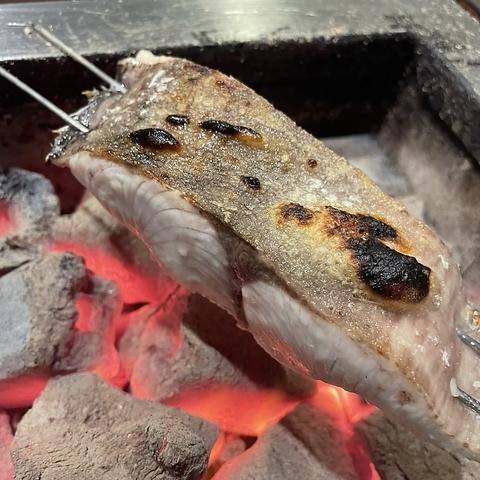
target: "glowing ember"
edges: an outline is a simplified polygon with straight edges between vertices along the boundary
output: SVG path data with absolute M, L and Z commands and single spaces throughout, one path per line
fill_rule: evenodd
M 12 217 L 11 212 L 7 203 L 0 200 L 0 237 L 3 237 L 14 231 L 15 227 L 15 223 Z
M 226 440 L 226 435 L 224 432 L 220 432 L 214 445 L 210 453 L 208 466 L 208 470 L 204 476 L 204 477 L 210 478 L 218 467 L 220 457 L 225 446 Z
M 140 271 L 138 267 L 132 264 L 128 264 L 120 259 L 104 251 L 101 247 L 95 248 L 77 243 L 61 243 L 57 242 L 50 246 L 51 251 L 66 251 L 71 252 L 84 258 L 87 268 L 99 276 L 114 281 L 120 290 L 124 303 L 128 304 L 147 303 L 152 303 L 157 304 L 162 302 L 170 292 L 170 289 L 166 287 L 164 279 L 157 278 L 153 278 L 144 272 Z
M 295 396 L 279 388 L 262 388 L 228 385 L 210 380 L 208 384 L 202 384 L 182 390 L 164 403 L 214 423 L 222 430 L 211 452 L 208 470 L 203 479 L 211 478 L 221 466 L 240 454 L 247 445 L 239 436 L 257 437 L 294 410 L 301 402 L 305 402 L 334 418 L 339 430 L 342 434 L 360 480 L 380 480 L 368 455 L 362 438 L 355 432 L 354 424 L 375 410 L 356 395 L 318 381 L 316 393 L 310 398 Z M 121 296 L 121 305 L 131 305 L 120 315 L 120 308 L 106 331 L 99 332 L 98 318 L 102 318 L 101 308 L 90 294 L 79 295 L 76 300 L 78 316 L 75 325 L 76 336 L 102 334 L 102 354 L 89 369 L 121 389 L 126 384 L 138 351 L 133 347 L 122 353 L 122 364 L 115 344 L 129 325 L 138 324 L 140 333 L 148 338 L 153 337 L 163 308 L 159 308 L 177 287 L 173 282 L 166 282 L 164 278 L 155 278 L 130 261 L 99 246 L 93 247 L 76 242 L 56 242 L 48 248 L 54 251 L 69 251 L 84 258 L 87 268 L 100 277 L 111 280 L 118 286 Z M 42 392 L 50 376 L 47 372 L 0 382 L 0 407 L 13 408 L 30 406 L 35 398 Z M 0 203 L 0 236 L 12 230 L 14 225 L 6 203 Z M 179 347 L 180 338 L 177 321 L 171 330 L 163 329 L 162 334 L 173 337 L 163 339 L 175 352 Z M 133 377 L 129 386 L 133 396 L 149 400 L 149 393 Z M 137 304 L 145 304 L 141 309 L 132 308 Z M 11 476 L 3 478 L 0 473 L 0 480 L 11 480 Z M 229 450 L 230 443 L 237 447 Z
M 75 329 L 83 332 L 92 331 L 95 327 L 94 322 L 93 324 L 94 306 L 93 301 L 91 297 L 86 295 L 80 295 L 76 300 L 76 307 L 78 315 L 75 324 Z
M 13 480 L 13 466 L 11 462 L 10 455 L 10 446 L 12 442 L 13 438 L 10 422 L 9 416 L 6 412 L 0 411 L 0 480 Z
M 252 440 L 254 444 L 254 438 L 251 439 L 243 438 L 234 434 L 224 432 L 220 432 L 210 454 L 208 468 L 201 479 L 206 480 L 212 478 L 222 465 L 234 459 L 243 453 L 248 447 L 247 443 L 251 443 L 247 440 Z
M 0 407 L 8 409 L 15 408 L 21 408 L 30 406 L 33 402 L 44 389 L 50 377 L 48 373 L 44 372 L 33 375 L 25 375 L 9 380 L 0 381 Z
M 118 352 L 115 346 L 115 332 L 116 330 L 115 321 L 110 324 L 105 332 L 98 332 L 97 318 L 101 318 L 100 307 L 95 304 L 91 296 L 85 295 L 79 295 L 76 301 L 76 305 L 78 316 L 75 325 L 75 329 L 80 332 L 87 333 L 85 332 L 100 333 L 102 336 L 102 355 L 97 360 L 94 365 L 91 365 L 88 370 L 97 374 L 112 384 L 119 387 L 125 386 L 128 380 L 121 364 Z
M 376 411 L 376 407 L 369 405 L 357 395 L 346 391 L 338 387 L 326 384 L 322 382 L 317 382 L 317 391 L 314 397 L 310 398 L 308 402 L 314 405 L 320 410 L 324 411 L 333 416 L 338 420 L 338 428 L 343 431 L 346 436 L 346 443 L 355 467 L 355 469 L 361 480 L 381 480 L 366 450 L 366 446 L 363 438 L 354 431 L 354 424 L 372 413 Z
M 269 426 L 277 422 L 298 404 L 300 400 L 288 396 L 285 392 L 278 390 L 255 390 L 250 391 L 228 386 L 220 385 L 184 392 L 164 403 L 182 409 L 193 415 L 206 419 L 219 426 L 222 430 L 246 436 L 256 436 L 262 432 Z

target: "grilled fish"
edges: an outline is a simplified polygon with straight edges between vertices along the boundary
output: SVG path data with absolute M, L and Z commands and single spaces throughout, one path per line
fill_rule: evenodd
M 409 215 L 402 204 L 384 194 L 371 180 L 237 80 L 186 60 L 142 52 L 119 63 L 120 78 L 127 87 L 127 93 L 93 97 L 86 119 L 91 132 L 77 137 L 67 130 L 58 138 L 51 155 L 57 165 L 68 166 L 80 182 L 112 213 L 143 239 L 167 273 L 192 291 L 201 293 L 231 313 L 274 358 L 299 372 L 356 392 L 385 411 L 392 418 L 451 450 L 480 458 L 480 419 L 450 393 L 452 379 L 469 391 L 480 378 L 480 360 L 456 338 L 455 327 L 474 315 L 465 300 L 459 270 L 446 247 L 429 228 Z

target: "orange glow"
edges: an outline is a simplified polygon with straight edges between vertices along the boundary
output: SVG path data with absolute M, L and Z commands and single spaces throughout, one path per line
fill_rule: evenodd
M 126 374 L 122 368 L 119 359 L 117 351 L 113 347 L 105 353 L 100 361 L 88 370 L 97 374 L 114 386 L 122 389 L 127 384 L 128 380 Z
M 219 426 L 221 430 L 227 431 L 238 435 L 257 436 L 267 428 L 276 423 L 285 415 L 289 413 L 299 403 L 299 399 L 293 398 L 280 390 L 268 389 L 250 391 L 236 387 L 221 385 L 195 389 L 179 394 L 163 403 L 182 409 L 193 415 L 201 417 Z
M 123 261 L 117 257 L 105 251 L 100 247 L 93 247 L 76 243 L 65 243 L 56 242 L 49 247 L 53 251 L 67 251 L 83 257 L 88 268 L 96 274 L 101 277 L 115 281 L 121 293 L 123 301 L 128 304 L 143 303 L 151 302 L 157 304 L 162 302 L 169 294 L 174 287 L 173 282 L 169 282 L 172 288 L 168 288 L 168 282 L 160 276 L 154 278 L 141 271 L 138 266 Z
M 8 409 L 13 408 L 18 408 L 29 407 L 42 391 L 45 387 L 51 375 L 44 371 L 44 373 L 30 374 L 20 376 L 14 379 L 4 380 L 0 381 L 0 407 Z
M 107 331 L 100 331 L 100 327 L 97 323 L 101 315 L 91 296 L 85 294 L 81 294 L 76 298 L 77 318 L 75 325 L 75 329 L 80 332 L 97 332 L 103 336 L 102 341 L 102 350 L 101 355 L 94 364 L 89 367 L 88 371 L 96 373 L 110 383 L 121 388 L 125 386 L 128 380 L 125 372 L 122 367 L 118 352 L 115 346 L 115 332 L 116 328 L 114 320 L 107 328 Z M 121 316 L 117 313 L 117 317 Z
M 15 229 L 15 224 L 12 217 L 8 204 L 6 202 L 0 201 L 0 237 L 5 236 L 10 233 Z
M 10 447 L 13 440 L 13 436 L 9 417 L 7 413 L 0 411 L 0 480 L 13 480 L 13 467 L 10 456 Z
M 322 382 L 318 382 L 315 394 L 309 399 L 297 397 L 279 389 L 259 389 L 219 384 L 210 384 L 187 389 L 162 403 L 178 408 L 216 424 L 222 430 L 211 452 L 208 470 L 204 478 L 210 478 L 227 459 L 222 456 L 229 434 L 255 437 L 278 422 L 302 401 L 310 404 L 334 418 L 339 430 L 344 433 L 345 443 L 360 480 L 380 480 L 368 454 L 364 440 L 355 430 L 355 424 L 373 412 L 376 408 L 367 404 L 358 396 Z M 143 334 L 147 339 L 157 331 L 157 322 L 170 318 L 164 310 L 157 309 L 177 288 L 174 282 L 147 274 L 139 267 L 102 248 L 89 246 L 75 242 L 57 242 L 49 247 L 54 251 L 68 251 L 83 257 L 87 268 L 99 276 L 114 281 L 118 287 L 123 304 L 131 304 L 124 312 L 137 308 L 137 304 L 148 304 L 130 313 L 120 314 L 120 309 L 106 331 L 99 331 L 98 319 L 101 313 L 90 295 L 82 294 L 77 297 L 76 304 L 78 315 L 75 324 L 76 336 L 96 332 L 102 336 L 102 354 L 88 370 L 96 373 L 115 386 L 123 388 L 127 382 L 137 353 L 134 349 L 123 354 L 123 366 L 115 344 L 120 336 L 132 322 L 145 322 Z M 7 408 L 28 407 L 42 391 L 51 376 L 47 373 L 31 375 L 25 375 L 16 379 L 0 382 L 0 407 Z M 0 236 L 14 227 L 7 208 L 0 201 Z M 138 398 L 150 399 L 150 390 L 132 379 L 130 386 L 131 393 Z M 166 327 L 161 335 L 171 335 L 172 352 L 176 352 L 180 339 L 176 322 L 170 333 Z
M 226 436 L 224 432 L 220 432 L 215 443 L 212 448 L 209 458 L 208 467 L 212 470 L 216 464 L 219 460 L 221 454 L 226 442 Z
M 361 480 L 381 480 L 367 452 L 365 441 L 355 430 L 355 422 L 359 421 L 375 411 L 377 408 L 367 404 L 357 395 L 334 386 L 326 384 L 322 382 L 317 382 L 317 390 L 315 395 L 308 401 L 319 409 L 331 415 L 338 420 L 337 426 L 345 433 L 345 440 L 356 471 Z
M 310 399 L 310 403 L 314 404 L 318 408 L 344 421 L 348 424 L 358 422 L 378 409 L 366 403 L 362 398 L 355 394 L 338 387 L 317 381 L 317 390 L 314 396 Z
M 77 318 L 75 324 L 75 329 L 82 332 L 86 332 L 94 330 L 95 326 L 93 323 L 94 308 L 93 301 L 91 297 L 87 295 L 80 295 L 76 298 L 76 302 Z

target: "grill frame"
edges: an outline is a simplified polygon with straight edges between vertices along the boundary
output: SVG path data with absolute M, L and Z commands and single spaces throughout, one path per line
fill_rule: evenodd
M 80 91 L 99 84 L 96 79 L 37 38 L 27 38 L 20 27 L 7 27 L 9 23 L 34 21 L 52 27 L 59 37 L 110 73 L 114 72 L 117 59 L 146 47 L 157 53 L 174 53 L 219 68 L 240 78 L 262 93 L 262 78 L 271 66 L 270 56 L 277 56 L 277 71 L 280 60 L 287 59 L 283 73 L 291 74 L 278 94 L 284 99 L 296 84 L 306 85 L 305 78 L 299 78 L 295 66 L 295 57 L 299 66 L 310 58 L 354 58 L 358 53 L 375 62 L 372 51 L 378 56 L 378 43 L 387 42 L 384 50 L 390 57 L 379 62 L 367 81 L 357 86 L 358 75 L 372 66 L 367 60 L 365 69 L 357 61 L 350 84 L 328 91 L 324 96 L 336 96 L 337 108 L 344 108 L 337 120 L 321 99 L 316 108 L 325 112 L 320 119 L 300 119 L 289 106 L 278 105 L 308 129 L 323 136 L 356 132 L 361 124 L 364 131 L 374 129 L 398 90 L 393 84 L 402 81 L 398 69 L 404 71 L 408 63 L 423 96 L 438 117 L 462 143 L 471 156 L 480 164 L 480 29 L 477 21 L 452 0 L 426 0 L 420 8 L 415 0 L 342 0 L 319 2 L 315 0 L 264 0 L 244 0 L 240 6 L 236 0 L 195 0 L 179 3 L 162 0 L 124 0 L 120 2 L 86 0 L 81 2 L 58 1 L 0 5 L 0 16 L 4 21 L 0 31 L 0 63 L 47 96 L 61 99 L 78 97 Z M 0 107 L 4 109 L 25 102 L 25 96 L 0 79 L 0 87 L 3 93 Z M 361 90 L 370 84 L 373 98 L 380 88 L 382 101 L 375 103 L 361 97 Z M 402 51 L 394 45 L 406 47 L 410 61 L 401 65 L 397 60 Z M 341 61 L 320 64 L 327 71 L 343 66 Z M 357 108 L 362 101 L 373 114 L 369 115 Z M 338 94 L 341 88 L 350 90 L 343 96 Z M 350 101 L 357 102 L 355 108 L 347 108 Z M 387 75 L 390 68 L 394 70 L 394 77 Z

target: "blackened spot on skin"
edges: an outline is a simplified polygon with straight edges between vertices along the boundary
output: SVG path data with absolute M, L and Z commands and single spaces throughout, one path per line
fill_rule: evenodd
M 171 124 L 174 125 L 179 126 L 183 126 L 188 125 L 190 121 L 188 117 L 184 115 L 176 114 L 171 114 L 166 117 L 166 121 Z
M 429 291 L 429 278 L 431 270 L 417 261 L 414 257 L 397 252 L 376 239 L 363 239 L 350 239 L 346 241 L 348 247 L 351 251 L 358 266 L 358 272 L 360 277 L 370 288 L 383 297 L 393 300 L 401 300 L 411 303 L 417 303 L 424 299 Z
M 337 235 L 341 237 L 346 247 L 350 250 L 357 269 L 359 278 L 363 281 L 374 291 L 383 297 L 393 300 L 400 300 L 410 303 L 418 303 L 428 295 L 430 282 L 430 269 L 417 261 L 414 257 L 403 254 L 384 244 L 383 240 L 398 241 L 398 232 L 391 226 L 371 216 L 359 214 L 354 214 L 328 206 L 325 208 L 329 216 L 327 223 L 328 232 L 332 235 Z
M 295 220 L 301 224 L 308 224 L 312 220 L 313 216 L 313 212 L 310 210 L 297 203 L 290 203 L 282 206 L 280 210 L 281 216 L 286 220 Z
M 389 225 L 373 217 L 360 214 L 352 214 L 335 208 L 328 205 L 326 208 L 331 218 L 334 222 L 334 229 L 350 236 L 360 236 L 366 238 L 375 238 L 384 240 L 397 238 L 397 233 L 395 229 Z
M 318 164 L 317 160 L 311 158 L 307 160 L 307 166 L 312 169 L 316 168 L 318 165 Z
M 169 149 L 176 149 L 180 145 L 176 138 L 168 132 L 159 128 L 144 128 L 131 133 L 130 137 L 132 141 L 144 147 L 156 150 Z
M 260 137 L 260 134 L 254 130 L 248 127 L 243 126 L 233 125 L 225 121 L 209 119 L 200 123 L 200 126 L 202 129 L 231 136 L 244 135 L 248 135 L 256 137 Z
M 260 190 L 261 186 L 260 180 L 256 177 L 250 176 L 240 176 L 241 180 L 245 185 L 251 189 L 256 190 Z

